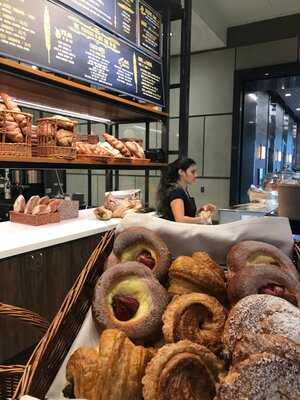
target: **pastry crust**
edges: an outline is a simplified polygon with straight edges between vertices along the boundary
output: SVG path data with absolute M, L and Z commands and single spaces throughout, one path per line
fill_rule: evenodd
M 114 329 L 112 330 L 105 330 L 101 336 L 98 351 L 96 349 L 82 348 L 77 350 L 70 358 L 67 365 L 67 379 L 74 384 L 75 393 L 76 398 L 85 398 L 89 400 L 141 400 L 142 396 L 142 379 L 147 364 L 153 356 L 153 352 L 141 346 L 136 346 L 120 331 Z
M 285 351 L 280 350 L 280 355 L 276 354 L 276 349 L 274 353 L 271 345 L 264 351 L 257 354 L 251 354 L 246 360 L 234 365 L 227 376 L 220 384 L 215 400 L 237 400 L 241 399 L 254 400 L 276 399 L 295 400 L 300 399 L 300 352 L 298 348 L 291 343 L 289 346 L 284 345 Z
M 13 208 L 15 212 L 23 213 L 25 209 L 26 203 L 25 199 L 23 195 L 19 195 L 15 201 L 14 204 Z
M 249 265 L 252 266 L 259 264 L 260 265 L 270 264 L 275 265 L 283 272 L 299 279 L 298 273 L 294 265 L 288 256 L 274 246 L 263 242 L 251 241 L 243 241 L 233 246 L 230 250 L 227 256 L 228 277 L 231 278 L 245 266 Z
M 139 255 L 144 251 L 148 251 L 155 264 L 151 269 L 153 274 L 158 280 L 162 281 L 165 277 L 171 264 L 171 255 L 164 241 L 154 232 L 148 229 L 140 227 L 132 227 L 125 230 L 118 235 L 115 240 L 112 253 L 114 255 L 107 260 L 106 268 L 110 268 L 123 261 L 136 261 Z
M 285 273 L 275 265 L 269 264 L 265 265 L 249 265 L 244 267 L 234 274 L 232 278 L 229 278 L 227 291 L 229 300 L 232 305 L 236 304 L 241 299 L 247 296 L 255 294 L 272 294 L 275 296 L 283 298 L 299 308 L 300 306 L 300 284 L 298 280 L 290 274 Z
M 215 395 L 215 387 L 218 380 L 218 376 L 221 370 L 221 365 L 216 356 L 205 347 L 185 340 L 172 344 L 166 345 L 161 348 L 147 366 L 145 375 L 143 379 L 143 392 L 144 400 L 181 400 L 185 399 L 202 400 L 212 400 Z
M 142 264 L 134 262 L 127 262 L 106 270 L 96 284 L 92 306 L 92 311 L 94 320 L 97 327 L 100 332 L 106 328 L 116 328 L 122 330 L 130 338 L 136 340 L 152 340 L 162 327 L 162 315 L 169 301 L 169 297 L 167 292 L 163 286 L 155 279 L 151 271 Z
M 222 305 L 214 298 L 205 294 L 196 293 L 192 293 L 186 295 L 175 297 L 166 310 L 163 316 L 163 331 L 166 342 L 171 343 L 176 342 L 180 340 L 187 339 L 193 342 L 204 345 L 212 351 L 217 352 L 221 350 L 221 339 L 223 332 L 226 319 L 226 312 Z
M 215 264 L 208 255 L 203 256 L 203 253 L 195 253 L 192 257 L 182 256 L 178 257 L 172 264 L 169 271 L 170 284 L 169 289 L 169 293 L 172 295 L 181 295 L 195 292 L 207 294 L 217 298 L 220 302 L 224 303 L 226 300 L 226 285 L 222 275 L 223 273 L 211 266 Z M 211 259 L 212 263 L 206 261 Z M 205 262 L 201 262 L 204 258 Z
M 247 334 L 260 334 L 260 333 L 284 336 L 300 345 L 300 310 L 289 303 L 285 300 L 269 295 L 251 295 L 241 300 L 232 308 L 226 321 L 222 340 L 224 347 L 224 355 L 230 358 L 238 340 Z

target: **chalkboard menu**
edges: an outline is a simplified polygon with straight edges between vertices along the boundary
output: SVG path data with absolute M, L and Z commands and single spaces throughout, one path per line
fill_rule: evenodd
M 150 52 L 157 56 L 160 56 L 161 29 L 161 15 L 150 7 L 145 2 L 141 1 L 139 3 L 139 22 L 140 30 L 139 34 L 140 40 L 140 47 L 145 50 Z
M 115 4 L 115 0 L 65 0 L 67 1 L 60 1 L 73 8 L 94 21 L 99 24 L 110 27 L 114 26 Z
M 137 44 L 137 0 L 116 0 L 116 6 L 115 27 L 115 31 L 123 37 L 135 44 Z
M 45 0 L 36 0 L 29 2 L 22 0 L 0 0 L 0 54 L 18 59 L 54 71 L 81 79 L 91 83 L 163 106 L 162 66 L 159 62 L 139 51 L 120 39 L 77 14 L 61 6 Z

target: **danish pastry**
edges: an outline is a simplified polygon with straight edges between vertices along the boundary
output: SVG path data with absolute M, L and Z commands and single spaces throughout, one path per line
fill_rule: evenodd
M 297 307 L 300 307 L 300 284 L 298 280 L 290 274 L 286 274 L 276 266 L 271 264 L 265 265 L 249 265 L 244 267 L 233 275 L 233 277 L 228 280 L 228 286 L 227 290 L 230 303 L 234 304 L 244 297 L 255 294 L 267 294 L 283 298 Z
M 249 266 L 271 264 L 276 266 L 283 272 L 299 279 L 298 273 L 294 265 L 288 256 L 274 246 L 263 242 L 251 241 L 243 241 L 233 246 L 230 250 L 227 256 L 228 277 L 230 278 L 245 266 Z
M 116 328 L 122 330 L 130 338 L 136 340 L 144 340 L 153 339 L 160 329 L 162 325 L 162 315 L 169 301 L 169 297 L 167 292 L 154 277 L 151 271 L 142 264 L 135 262 L 127 262 L 116 266 L 104 272 L 102 276 L 98 281 L 96 285 L 92 307 L 93 317 L 99 332 L 106 328 Z
M 181 295 L 195 292 L 207 294 L 217 298 L 222 304 L 226 299 L 226 285 L 223 277 L 224 273 L 211 259 L 207 254 L 199 252 L 192 255 L 192 257 L 182 256 L 178 257 L 172 264 L 169 271 L 170 284 L 169 291 L 171 295 Z
M 218 376 L 222 368 L 222 366 L 215 355 L 203 346 L 191 342 L 187 340 L 183 340 L 176 343 L 163 346 L 152 359 L 148 365 L 143 380 L 143 392 L 144 400 L 181 400 L 185 399 L 202 400 L 213 400 L 216 393 L 216 385 L 218 381 Z
M 161 281 L 167 275 L 169 267 L 171 264 L 171 255 L 164 241 L 154 232 L 148 229 L 140 227 L 132 227 L 123 231 L 116 237 L 113 248 L 112 254 L 107 261 L 106 268 L 112 267 L 119 263 L 130 261 L 136 261 L 147 266 L 152 272 L 157 279 Z
M 163 316 L 163 331 L 166 342 L 170 343 L 185 339 L 204 345 L 212 351 L 217 353 L 221 348 L 221 339 L 223 332 L 226 319 L 226 312 L 222 305 L 214 298 L 205 294 L 196 293 L 193 293 L 181 296 L 176 296 L 168 306 Z

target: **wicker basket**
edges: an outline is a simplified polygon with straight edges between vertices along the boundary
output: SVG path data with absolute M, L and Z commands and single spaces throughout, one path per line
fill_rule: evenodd
M 59 213 L 58 212 L 45 214 L 37 215 L 35 215 L 20 213 L 13 211 L 9 211 L 10 221 L 14 223 L 18 223 L 28 225 L 38 226 L 45 225 L 47 224 L 60 222 L 61 218 Z
M 0 399 L 6 399 L 11 398 L 25 369 L 25 365 L 0 365 Z M 0 303 L 0 315 L 9 317 L 23 321 L 25 323 L 33 326 L 40 330 L 43 334 L 47 330 L 49 325 L 47 321 L 41 317 L 39 315 L 25 309 Z
M 42 118 L 37 121 L 37 126 L 38 144 L 35 152 L 38 157 L 59 158 L 67 159 L 68 160 L 72 160 L 76 158 L 75 138 L 74 129 L 76 122 L 72 121 L 69 122 L 70 125 L 67 130 L 73 135 L 72 145 L 67 147 L 62 146 L 58 146 L 57 133 L 59 129 L 63 129 L 64 124 L 68 123 L 55 118 Z
M 32 119 L 32 115 L 25 113 L 13 111 L 1 111 L 0 114 L 1 123 L 2 127 L 0 127 L 0 138 L 1 136 L 0 145 L 0 157 L 23 158 L 27 158 L 32 156 L 31 147 L 31 139 Z M 23 128 L 26 132 L 24 136 L 24 142 L 20 143 L 8 143 L 7 137 L 8 133 L 5 128 L 6 122 L 8 115 L 12 116 L 17 115 L 21 115 L 25 117 L 26 123 Z
M 114 235 L 114 230 L 105 234 L 93 253 L 65 299 L 58 313 L 52 322 L 47 332 L 34 351 L 27 365 L 17 388 L 12 399 L 17 399 L 23 395 L 28 394 L 43 399 L 46 395 L 51 385 L 79 331 L 92 302 L 94 288 L 98 279 L 102 273 L 105 260 L 112 250 Z
M 98 136 L 93 134 L 87 135 L 81 135 L 77 134 L 76 136 L 75 134 L 75 141 L 78 142 L 82 142 L 92 144 L 97 144 L 99 142 L 99 138 Z

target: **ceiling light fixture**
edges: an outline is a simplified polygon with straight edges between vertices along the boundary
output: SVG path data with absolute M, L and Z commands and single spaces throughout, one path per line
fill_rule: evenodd
M 290 93 L 286 93 L 285 96 L 287 97 L 291 97 L 293 95 Z
M 300 111 L 300 108 L 296 108 L 296 111 Z

